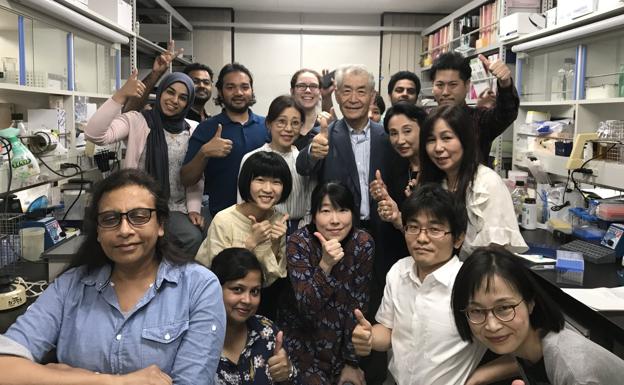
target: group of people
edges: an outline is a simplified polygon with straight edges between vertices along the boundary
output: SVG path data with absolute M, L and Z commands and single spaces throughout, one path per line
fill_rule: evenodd
M 225 65 L 217 76 L 215 103 L 224 107 L 221 114 L 208 118 L 204 108 L 212 93 L 213 70 L 196 62 L 180 73 L 163 74 L 176 53 L 172 47 L 155 60 L 151 74 L 139 81 L 137 72 L 96 112 L 87 125 L 86 137 L 99 144 L 125 142 L 125 167 L 97 184 L 85 216 L 86 240 L 71 265 L 0 339 L 0 384 L 232 384 L 382 385 L 388 369 L 397 384 L 483 384 L 516 376 L 531 384 L 615 384 L 624 369 L 624 360 L 564 328 L 562 313 L 512 253 L 528 249 L 517 226 L 510 194 L 500 177 L 486 166 L 491 142 L 516 119 L 519 100 L 506 64 L 480 59 L 498 83 L 494 106 L 474 108 L 465 104 L 472 69 L 465 58 L 453 53 L 441 54 L 430 70 L 438 108 L 428 114 L 416 105 L 421 81 L 410 71 L 400 71 L 389 80 L 388 95 L 392 104 L 378 124 L 374 119 L 385 110 L 376 102 L 375 78 L 364 66 L 350 65 L 337 68 L 332 86 L 322 88 L 322 75 L 307 68 L 293 74 L 289 94 L 274 99 L 265 118 L 251 111 L 255 98 L 252 73 L 238 62 Z M 147 95 L 159 80 L 155 103 L 146 109 Z M 343 117 L 339 119 L 330 111 L 333 92 Z M 47 352 L 56 349 L 55 363 L 44 364 Z M 202 215 L 202 195 L 208 195 L 207 215 Z M 500 356 L 484 364 L 487 349 Z

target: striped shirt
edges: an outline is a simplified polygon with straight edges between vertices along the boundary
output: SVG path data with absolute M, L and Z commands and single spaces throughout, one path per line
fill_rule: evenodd
M 288 199 L 284 202 L 276 206 L 277 210 L 283 213 L 288 213 L 290 220 L 297 219 L 301 219 L 305 217 L 309 214 L 311 193 L 317 183 L 309 177 L 298 174 L 296 170 L 296 161 L 299 151 L 295 146 L 291 146 L 291 151 L 287 153 L 283 153 L 275 151 L 271 148 L 269 143 L 265 143 L 263 146 L 244 155 L 241 161 L 240 168 L 249 156 L 259 151 L 274 152 L 282 156 L 288 165 L 292 176 L 292 189 Z M 238 190 L 237 193 L 237 202 L 242 203 L 243 201 Z M 306 221 L 309 222 L 309 216 Z

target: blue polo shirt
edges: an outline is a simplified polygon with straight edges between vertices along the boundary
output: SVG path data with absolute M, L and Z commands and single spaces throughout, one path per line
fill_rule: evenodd
M 191 161 L 203 145 L 214 137 L 218 124 L 223 125 L 222 138 L 231 140 L 233 144 L 231 153 L 223 158 L 211 158 L 207 161 L 204 171 L 204 192 L 210 196 L 209 210 L 213 216 L 222 210 L 236 203 L 237 197 L 237 179 L 242 157 L 247 153 L 261 146 L 268 141 L 268 131 L 265 125 L 265 117 L 256 115 L 249 109 L 249 119 L 244 125 L 232 121 L 224 111 L 198 125 L 188 143 L 188 148 L 184 162 L 185 164 Z

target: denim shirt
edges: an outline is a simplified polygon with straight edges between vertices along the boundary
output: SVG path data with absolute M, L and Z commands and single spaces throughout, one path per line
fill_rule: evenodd
M 109 265 L 88 272 L 85 266 L 69 270 L 54 281 L 28 310 L 0 338 L 0 354 L 16 355 L 39 362 L 50 349 L 56 348 L 58 362 L 75 367 L 108 374 L 125 374 L 139 370 L 153 364 L 172 377 L 174 384 L 213 384 L 224 339 L 226 323 L 221 287 L 213 273 L 199 264 L 174 265 L 163 260 L 159 267 L 156 279 L 133 309 L 125 314 L 121 311 L 114 288 L 110 281 L 111 269 Z

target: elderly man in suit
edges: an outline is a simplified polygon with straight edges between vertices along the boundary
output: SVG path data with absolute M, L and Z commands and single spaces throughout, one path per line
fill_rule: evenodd
M 320 117 L 321 129 L 308 146 L 300 151 L 296 164 L 297 170 L 301 175 L 316 176 L 319 183 L 334 180 L 344 183 L 353 193 L 359 218 L 353 218 L 355 223 L 359 220 L 359 227 L 368 230 L 375 239 L 376 251 L 371 292 L 370 314 L 374 314 L 379 304 L 385 282 L 385 276 L 393 262 L 408 254 L 401 234 L 388 223 L 381 221 L 377 212 L 377 202 L 369 195 L 369 183 L 375 179 L 375 173 L 378 169 L 382 175 L 387 174 L 391 167 L 401 167 L 402 160 L 392 148 L 382 125 L 368 120 L 368 109 L 375 96 L 374 85 L 374 76 L 363 65 L 346 65 L 337 69 L 335 74 L 336 88 L 335 93 L 343 118 L 335 121 L 328 125 L 324 117 Z M 372 385 L 383 382 L 383 378 L 370 378 L 375 374 L 384 377 L 385 367 L 366 364 L 367 384 Z

